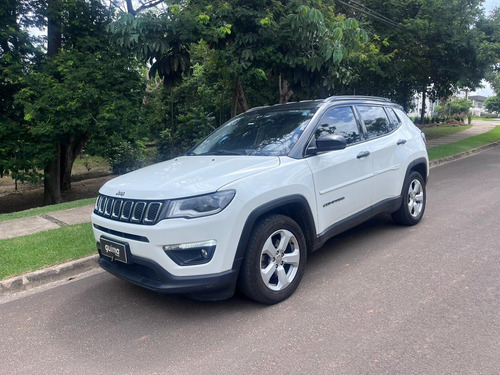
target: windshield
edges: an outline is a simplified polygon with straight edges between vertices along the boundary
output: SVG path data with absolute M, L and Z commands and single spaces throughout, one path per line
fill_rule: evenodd
M 229 121 L 214 132 L 188 153 L 188 155 L 267 155 L 280 156 L 287 155 L 295 144 L 315 112 L 314 108 L 304 110 L 294 110 L 270 111 L 265 113 L 251 112 Z

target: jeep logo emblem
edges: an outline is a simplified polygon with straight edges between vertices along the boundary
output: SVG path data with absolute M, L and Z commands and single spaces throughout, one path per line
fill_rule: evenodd
M 119 191 L 116 193 L 116 197 L 117 196 L 123 197 L 125 194 L 125 192 L 123 191 Z

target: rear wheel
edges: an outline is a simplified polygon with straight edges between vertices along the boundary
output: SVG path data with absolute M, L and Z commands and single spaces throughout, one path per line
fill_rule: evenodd
M 239 280 L 239 288 L 247 297 L 261 303 L 268 304 L 274 304 L 282 301 L 289 297 L 297 288 L 304 272 L 307 254 L 305 240 L 301 229 L 295 221 L 285 215 L 271 215 L 258 222 L 251 233 Z
M 426 203 L 426 189 L 424 180 L 420 173 L 412 171 L 405 181 L 402 194 L 402 203 L 400 207 L 392 216 L 395 221 L 400 224 L 410 226 L 419 223 L 424 214 Z

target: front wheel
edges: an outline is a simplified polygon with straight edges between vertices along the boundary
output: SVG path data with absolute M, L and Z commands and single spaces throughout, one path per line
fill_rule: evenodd
M 402 203 L 399 209 L 392 214 L 394 221 L 403 225 L 411 226 L 419 223 L 424 214 L 426 203 L 426 189 L 424 180 L 420 173 L 412 171 L 406 179 L 403 187 L 402 196 Z
M 259 221 L 254 228 L 250 236 L 246 254 L 242 266 L 239 279 L 239 288 L 247 297 L 261 303 L 268 304 L 278 303 L 289 297 L 297 288 L 304 273 L 307 253 L 305 240 L 301 229 L 295 221 L 285 215 L 271 215 Z

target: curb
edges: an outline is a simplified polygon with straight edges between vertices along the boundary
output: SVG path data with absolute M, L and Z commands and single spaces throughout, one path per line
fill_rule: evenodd
M 4 296 L 27 290 L 49 283 L 62 280 L 79 274 L 97 267 L 98 253 L 87 257 L 50 267 L 24 274 L 11 278 L 0 281 L 0 296 Z
M 4 296 L 31 289 L 38 286 L 65 279 L 71 277 L 98 267 L 98 253 L 87 257 L 50 267 L 0 281 L 0 296 Z M 430 167 L 434 167 L 467 157 L 500 145 L 500 140 L 462 153 L 436 160 L 429 163 Z
M 484 151 L 495 147 L 500 145 L 500 141 L 495 141 L 497 142 L 490 143 L 470 150 L 457 154 L 429 162 L 429 166 L 430 168 L 434 167 L 467 157 Z

